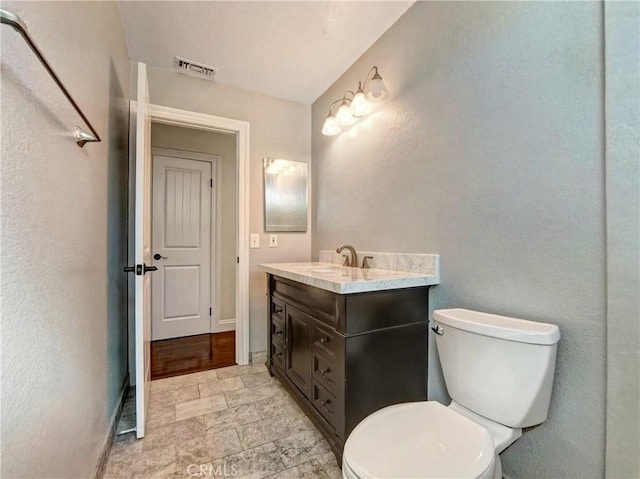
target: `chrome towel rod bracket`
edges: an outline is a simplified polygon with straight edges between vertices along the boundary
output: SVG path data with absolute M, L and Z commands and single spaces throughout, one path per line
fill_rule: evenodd
M 74 135 L 77 145 L 81 147 L 90 142 L 100 142 L 101 138 L 59 78 L 54 71 L 30 35 L 26 25 L 20 17 L 6 10 L 0 8 L 0 19 L 2 24 L 8 25 L 15 29 L 21 35 L 57 85 L 91 131 L 91 133 L 87 133 L 77 125 Z

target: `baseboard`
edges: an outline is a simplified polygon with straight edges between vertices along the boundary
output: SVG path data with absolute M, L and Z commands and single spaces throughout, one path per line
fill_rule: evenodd
M 250 362 L 251 364 L 262 363 L 266 362 L 267 356 L 267 352 L 265 351 L 257 351 L 255 352 L 251 352 L 249 353 L 250 357 Z
M 100 479 L 103 477 L 105 468 L 108 460 L 109 455 L 114 439 L 118 422 L 122 412 L 129 388 L 129 376 L 127 375 L 121 389 L 121 392 L 118 405 L 112 415 L 109 425 L 98 460 L 93 478 L 96 479 Z
M 212 331 L 212 333 L 216 333 L 232 331 L 236 329 L 236 318 L 229 318 L 231 319 L 217 320 L 215 326 Z

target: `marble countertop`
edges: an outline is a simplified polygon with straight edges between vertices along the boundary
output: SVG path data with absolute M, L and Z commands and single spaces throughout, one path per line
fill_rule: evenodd
M 434 285 L 439 283 L 439 275 L 435 274 L 416 273 L 373 268 L 367 269 L 345 267 L 329 263 L 313 262 L 297 262 L 295 263 L 275 263 L 259 265 L 263 270 L 274 275 L 340 294 L 345 294 Z

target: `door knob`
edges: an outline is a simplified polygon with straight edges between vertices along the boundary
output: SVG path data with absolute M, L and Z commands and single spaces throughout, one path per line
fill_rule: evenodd
M 157 271 L 158 268 L 155 266 L 148 266 L 145 264 L 144 263 L 143 270 L 144 274 L 146 274 L 148 272 L 152 272 Z
M 154 260 L 167 259 L 169 258 L 158 253 L 157 253 L 153 255 Z

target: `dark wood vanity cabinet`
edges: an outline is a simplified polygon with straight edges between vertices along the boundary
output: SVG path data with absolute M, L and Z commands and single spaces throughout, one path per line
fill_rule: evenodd
M 426 400 L 427 388 L 428 286 L 341 295 L 270 274 L 268 278 L 269 314 L 269 343 L 267 365 L 271 374 L 277 376 L 303 409 L 324 434 L 337 456 L 341 458 L 345 440 L 356 425 L 369 414 L 383 407 L 401 402 Z

